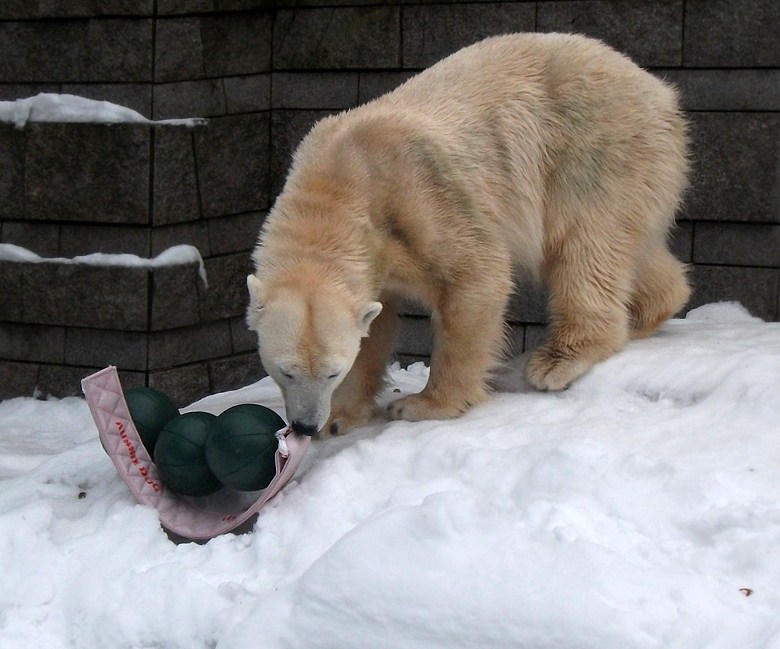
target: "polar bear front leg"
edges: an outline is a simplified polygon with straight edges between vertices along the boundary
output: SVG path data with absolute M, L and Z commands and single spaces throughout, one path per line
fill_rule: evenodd
M 317 436 L 321 439 L 343 434 L 356 427 L 367 424 L 376 414 L 375 396 L 384 388 L 388 363 L 397 334 L 399 325 L 396 305 L 389 301 L 382 300 L 383 308 L 371 325 L 368 337 L 363 338 L 360 351 L 353 366 L 345 379 L 334 393 L 331 405 L 331 417 Z
M 434 310 L 435 346 L 432 354 L 429 381 L 420 393 L 398 399 L 387 406 L 391 418 L 412 421 L 455 418 L 474 406 L 486 400 L 488 396 L 487 382 L 491 372 L 500 358 L 505 338 L 504 311 L 511 285 L 508 272 L 505 281 L 494 280 L 489 289 L 485 289 L 486 284 L 476 283 L 470 289 L 461 285 L 441 298 L 439 308 Z

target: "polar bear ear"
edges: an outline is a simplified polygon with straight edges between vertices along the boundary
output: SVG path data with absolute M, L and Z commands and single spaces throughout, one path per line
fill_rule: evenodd
M 249 308 L 250 312 L 259 313 L 263 308 L 265 300 L 265 292 L 263 282 L 254 274 L 247 275 L 247 286 L 250 298 L 250 304 Z
M 380 302 L 368 302 L 359 310 L 357 317 L 357 324 L 364 338 L 368 335 L 369 328 L 374 319 L 379 315 L 383 307 Z

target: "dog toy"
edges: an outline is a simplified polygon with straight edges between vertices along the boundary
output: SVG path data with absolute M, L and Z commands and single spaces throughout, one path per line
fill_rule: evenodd
M 165 394 L 152 388 L 133 388 L 124 392 L 130 415 L 146 449 L 153 458 L 163 481 L 172 491 L 185 496 L 209 496 L 225 486 L 241 491 L 258 491 L 266 488 L 275 475 L 274 456 L 280 444 L 275 432 L 285 428 L 285 421 L 271 409 L 255 404 L 242 404 L 231 407 L 217 417 L 206 412 L 190 412 L 181 415 L 172 400 Z
M 168 422 L 179 415 L 179 410 L 171 399 L 163 393 L 153 388 L 143 387 L 136 387 L 124 391 L 125 400 L 136 428 L 146 449 L 152 454 L 155 448 L 159 433 Z
M 255 517 L 264 504 L 276 495 L 294 476 L 304 457 L 310 438 L 293 432 L 290 428 L 283 428 L 274 434 L 279 443 L 273 457 L 275 469 L 273 480 L 261 491 L 253 494 L 224 489 L 212 497 L 191 498 L 177 494 L 165 484 L 150 452 L 146 449 L 132 418 L 115 367 L 111 366 L 82 379 L 82 387 L 102 444 L 122 478 L 139 501 L 156 509 L 161 525 L 172 537 L 199 541 L 209 539 L 229 531 L 241 529 Z M 256 498 L 248 505 L 248 497 Z
M 213 424 L 217 417 L 212 414 L 204 412 L 190 412 L 179 415 L 172 419 L 162 428 L 153 451 L 154 461 L 166 486 L 178 494 L 189 496 L 208 496 L 220 490 L 224 485 L 209 468 L 206 458 L 206 447 L 212 431 Z M 273 473 L 273 458 L 271 458 L 271 468 Z M 147 445 L 147 449 L 152 455 L 152 450 Z
M 266 488 L 273 478 L 275 473 L 273 457 L 280 444 L 275 433 L 286 426 L 284 420 L 273 411 L 261 405 L 249 404 L 241 404 L 230 408 L 218 416 L 214 422 L 205 450 L 205 456 L 209 468 L 222 484 L 240 491 L 255 491 Z

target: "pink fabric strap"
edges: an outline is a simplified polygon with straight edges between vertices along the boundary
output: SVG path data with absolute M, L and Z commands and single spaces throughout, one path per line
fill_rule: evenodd
M 225 489 L 209 499 L 216 503 L 214 507 L 206 507 L 208 499 L 196 499 L 184 497 L 171 492 L 162 482 L 158 471 L 144 446 L 130 417 L 116 369 L 110 366 L 83 379 L 82 388 L 105 449 L 122 477 L 140 502 L 157 509 L 160 522 L 167 530 L 191 540 L 205 540 L 233 530 L 246 522 L 293 477 L 305 454 L 310 438 L 293 433 L 290 429 L 284 430 L 282 447 L 286 446 L 286 455 L 278 450 L 275 457 L 276 475 L 266 489 L 258 493 L 257 499 L 246 507 L 247 494 Z

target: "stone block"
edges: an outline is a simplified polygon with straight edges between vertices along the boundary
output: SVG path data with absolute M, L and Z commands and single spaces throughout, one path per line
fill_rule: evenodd
M 754 315 L 768 321 L 778 320 L 778 270 L 774 269 L 700 265 L 694 265 L 692 275 L 694 290 L 687 310 L 709 303 L 723 301 L 738 301 Z
M 528 281 L 516 282 L 516 290 L 510 299 L 507 310 L 506 317 L 508 321 L 519 323 L 545 323 L 547 319 L 547 291 L 543 285 Z
M 85 80 L 87 72 L 87 40 L 88 22 L 84 20 L 66 21 L 0 22 L 0 78 L 5 82 L 77 82 Z
M 25 248 L 43 257 L 55 257 L 60 256 L 60 226 L 55 223 L 43 223 L 24 221 L 0 221 L 1 234 L 0 241 Z
M 2 320 L 10 322 L 23 322 L 23 291 L 20 287 L 24 286 L 24 282 L 26 270 L 29 266 L 28 264 L 0 260 L 0 304 L 2 304 Z
M 780 175 L 776 172 L 780 166 L 780 113 L 696 113 L 691 115 L 692 159 L 692 189 L 687 197 L 683 217 L 693 220 L 708 220 L 766 222 L 780 223 Z
M 523 352 L 525 332 L 525 325 L 510 323 L 507 327 L 506 335 L 507 347 L 504 359 L 507 360 L 512 359 Z
M 376 72 L 361 72 L 359 79 L 359 87 L 358 102 L 362 104 L 370 101 L 393 90 L 410 78 L 414 76 L 415 72 L 407 71 L 380 71 Z
M 596 0 L 539 2 L 536 30 L 542 32 L 565 32 L 579 33 L 600 39 L 631 58 L 642 67 L 682 65 L 682 53 L 683 0 L 649 0 L 642 2 L 631 0 L 615 0 L 608 2 Z
M 21 292 L 23 303 L 23 321 L 27 323 L 136 331 L 147 330 L 148 311 L 149 271 L 144 268 L 124 266 L 98 266 L 79 264 L 48 262 L 33 264 L 18 264 L 25 267 Z
M 155 82 L 168 82 L 199 79 L 204 79 L 205 73 L 203 58 L 203 47 L 201 37 L 201 20 L 197 17 L 184 17 L 180 18 L 158 18 L 156 22 L 155 41 L 155 63 L 154 76 Z
M 655 71 L 656 74 L 677 86 L 681 94 L 681 105 L 684 110 L 691 111 L 780 111 L 780 70 L 772 69 L 730 69 L 708 70 L 665 69 Z
M 147 371 L 147 347 L 148 335 L 144 332 L 133 332 L 80 328 L 67 328 L 65 344 L 65 364 L 70 365 L 96 367 L 100 368 L 112 365 L 124 370 Z
M 209 217 L 263 210 L 268 208 L 269 200 L 268 178 L 269 162 L 269 117 L 267 113 L 230 116 L 210 120 L 208 125 L 194 131 L 197 167 L 203 215 Z
M 426 68 L 457 50 L 493 35 L 534 30 L 536 18 L 536 5 L 532 2 L 451 5 L 414 5 L 405 7 L 403 15 L 403 68 Z
M 153 228 L 151 232 L 151 255 L 155 257 L 171 247 L 184 244 L 194 246 L 202 256 L 210 256 L 208 227 L 206 221 L 201 220 Z
M 394 349 L 396 354 L 410 356 L 428 356 L 432 353 L 434 337 L 433 334 L 433 328 L 429 318 L 425 317 L 409 316 L 401 316 L 401 325 Z
M 270 181 L 270 194 L 273 198 L 281 192 L 291 163 L 293 153 L 301 141 L 317 121 L 329 115 L 333 115 L 335 111 L 307 111 L 297 110 L 293 111 L 275 110 L 271 115 L 270 167 L 269 171 Z
M 406 4 L 418 4 L 433 1 L 439 4 L 440 0 L 401 0 L 394 2 L 382 2 L 382 0 L 276 0 L 278 8 L 329 7 L 360 6 L 387 4 L 385 5 L 397 4 L 401 5 Z M 453 0 L 456 2 L 464 0 Z M 474 0 L 465 0 L 470 2 Z M 475 0 L 479 2 L 483 0 Z
M 275 9 L 277 0 L 214 0 L 215 9 L 222 12 L 233 11 L 266 10 L 271 10 Z
M 204 67 L 207 77 L 217 77 L 239 75 L 249 75 L 269 71 L 271 66 L 273 15 L 270 11 L 254 11 L 250 13 L 210 15 L 201 17 L 201 30 L 202 34 Z
M 178 407 L 182 408 L 210 394 L 210 382 L 207 363 L 202 362 L 171 369 L 150 372 L 148 378 L 149 386 L 161 391 L 171 398 Z
M 62 83 L 97 82 L 152 82 L 152 20 L 148 18 L 95 18 L 91 19 L 17 22 L 0 22 L 0 80 L 13 83 L 53 82 Z
M 400 8 L 396 6 L 373 6 L 369 7 L 357 7 L 278 10 L 274 26 L 273 45 L 273 65 L 275 70 L 302 69 L 341 69 L 394 68 L 400 66 Z
M 232 347 L 234 353 L 252 352 L 254 355 L 258 355 L 258 341 L 257 334 L 248 328 L 246 322 L 245 317 L 242 315 L 230 319 Z
M 153 332 L 191 325 L 200 322 L 199 290 L 202 283 L 199 274 L 198 264 L 183 264 L 157 267 L 151 275 L 152 287 L 150 325 Z
M 0 220 L 23 218 L 25 208 L 22 189 L 24 185 L 24 164 L 26 144 L 24 132 L 14 128 L 12 124 L 0 123 Z
M 0 401 L 17 397 L 31 397 L 35 395 L 39 365 L 34 363 L 24 363 L 5 360 L 0 356 Z
M 684 63 L 689 67 L 780 67 L 780 39 L 776 36 L 780 30 L 780 7 L 775 0 L 686 0 Z
M 214 0 L 157 0 L 157 16 L 164 16 L 185 14 L 204 13 L 214 11 L 215 7 Z
M 235 77 L 228 77 L 223 79 L 227 112 L 231 114 L 269 110 L 271 99 L 271 74 L 258 74 Z
M 0 101 L 12 101 L 21 98 L 31 97 L 41 93 L 56 93 L 60 91 L 62 84 L 56 83 L 11 83 L 0 85 Z M 0 124 L 3 128 L 8 125 Z
M 103 82 L 152 82 L 153 56 L 153 20 L 146 18 L 130 19 L 126 18 L 120 19 L 107 18 L 88 20 L 86 51 L 87 55 L 86 72 L 78 81 Z
M 399 363 L 401 367 L 405 369 L 414 364 L 420 362 L 424 363 L 426 366 L 430 366 L 430 356 L 419 356 L 397 353 L 393 359 Z
M 198 220 L 200 216 L 193 136 L 193 132 L 190 128 L 176 127 L 159 127 L 154 130 L 154 150 L 152 220 L 154 226 L 168 225 Z
M 4 0 L 0 7 L 0 20 L 89 17 L 106 15 L 119 16 L 152 16 L 154 12 L 154 0 L 45 0 L 34 2 L 27 0 Z
M 144 258 L 149 257 L 150 243 L 150 231 L 147 227 L 93 224 L 89 225 L 75 224 L 63 224 L 61 227 L 59 256 L 68 258 L 95 253 L 118 254 L 129 254 Z
M 430 317 L 430 309 L 421 303 L 419 303 L 410 299 L 402 299 L 399 303 L 397 308 L 399 315 L 404 316 L 408 315 L 411 316 Z
M 243 354 L 224 359 L 212 361 L 208 363 L 211 382 L 211 389 L 213 393 L 218 393 L 237 389 L 254 383 L 267 376 L 267 374 L 260 361 L 258 354 Z
M 222 255 L 239 252 L 248 252 L 254 249 L 258 238 L 260 228 L 266 216 L 266 212 L 251 212 L 251 213 L 215 218 L 207 221 L 211 255 Z
M 152 83 L 105 83 L 103 84 L 62 84 L 60 89 L 62 93 L 75 95 L 99 101 L 105 101 L 132 109 L 148 119 L 152 118 Z
M 148 367 L 152 371 L 171 368 L 186 365 L 194 362 L 227 356 L 231 354 L 230 328 L 227 319 L 206 323 L 201 323 L 190 327 L 154 332 L 149 334 Z
M 31 123 L 26 126 L 27 142 L 25 160 L 24 199 L 27 205 L 23 218 L 39 220 L 137 224 L 148 224 L 150 144 L 150 130 L 148 126 L 133 124 L 115 124 Z
M 670 234 L 670 250 L 675 257 L 684 263 L 688 263 L 692 260 L 693 232 L 693 224 L 689 221 L 677 221 Z
M 544 325 L 532 324 L 525 325 L 525 331 L 523 351 L 528 352 L 533 350 L 539 347 L 546 342 L 548 334 L 547 327 Z
M 316 72 L 312 73 L 304 72 L 275 72 L 273 76 L 271 107 L 275 109 L 343 109 L 354 107 L 358 101 L 358 73 L 352 72 Z
M 209 117 L 227 113 L 222 79 L 205 79 L 207 80 L 184 81 L 169 83 L 158 84 L 154 86 L 154 98 L 153 119 L 158 120 L 174 119 L 196 117 Z
M 35 394 L 39 397 L 45 397 L 52 396 L 57 398 L 74 397 L 83 397 L 81 386 L 81 380 L 101 368 L 86 366 L 57 365 L 41 364 L 38 371 Z M 129 387 L 124 383 L 125 379 L 120 377 L 124 388 Z
M 11 360 L 31 362 L 62 363 L 65 357 L 65 329 L 61 327 L 53 327 L 0 322 L 0 358 Z
M 695 235 L 693 249 L 693 261 L 697 263 L 780 268 L 780 225 L 723 223 L 702 222 L 695 225 Z
M 226 319 L 244 315 L 248 300 L 246 284 L 246 277 L 253 270 L 248 252 L 204 260 L 209 283 L 207 289 L 199 283 L 201 320 Z

